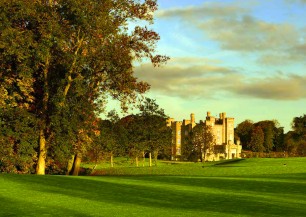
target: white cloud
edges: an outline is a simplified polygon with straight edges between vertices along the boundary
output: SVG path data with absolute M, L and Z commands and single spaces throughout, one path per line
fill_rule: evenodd
M 200 29 L 201 29 L 213 39 L 219 42 L 219 43 L 223 49 L 238 51 L 252 52 L 255 51 L 270 51 L 290 48 L 292 46 L 297 46 L 299 43 L 299 35 L 297 31 L 293 25 L 287 24 L 273 24 L 262 21 L 259 21 L 254 18 L 250 16 L 244 16 L 240 18 L 211 19 L 198 25 Z
M 292 74 L 288 75 L 284 73 L 273 76 L 261 78 L 248 77 L 238 70 L 210 64 L 206 64 L 193 66 L 184 65 L 185 63 L 176 62 L 178 64 L 167 65 L 161 68 L 154 68 L 148 64 L 144 64 L 141 66 L 136 68 L 136 73 L 140 79 L 149 82 L 152 87 L 152 91 L 169 96 L 179 97 L 185 99 L 212 98 L 216 97 L 221 94 L 227 94 L 227 96 L 265 99 L 280 100 L 293 100 L 306 98 L 306 76 L 300 76 Z
M 179 18 L 184 24 L 189 26 L 192 25 L 203 33 L 203 36 L 208 37 L 213 41 L 218 43 L 221 49 L 239 52 L 240 56 L 246 53 L 256 52 L 259 62 L 264 64 L 277 65 L 300 62 L 305 59 L 305 34 L 303 30 L 299 29 L 292 23 L 272 23 L 255 18 L 251 13 L 251 9 L 243 8 L 236 4 L 232 5 L 216 3 L 212 3 L 208 4 L 204 4 L 198 7 L 177 8 L 162 11 L 158 14 L 159 18 L 169 19 L 170 18 Z M 285 61 L 276 59 L 282 57 L 286 58 Z

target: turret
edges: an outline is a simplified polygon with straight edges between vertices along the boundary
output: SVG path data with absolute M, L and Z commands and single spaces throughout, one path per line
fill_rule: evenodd
M 193 124 L 195 123 L 195 117 L 194 113 L 191 113 L 190 116 L 192 125 Z

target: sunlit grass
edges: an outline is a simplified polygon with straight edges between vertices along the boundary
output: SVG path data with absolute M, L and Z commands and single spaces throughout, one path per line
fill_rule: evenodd
M 110 171 L 120 176 L 84 176 L 80 177 L 58 176 L 10 175 L 0 175 L 0 216 L 305 216 L 306 212 L 306 158 L 286 158 L 282 159 L 248 159 L 236 162 L 216 164 L 217 163 L 203 164 L 198 163 L 176 164 L 160 163 L 159 167 L 130 167 L 104 168 L 108 175 Z

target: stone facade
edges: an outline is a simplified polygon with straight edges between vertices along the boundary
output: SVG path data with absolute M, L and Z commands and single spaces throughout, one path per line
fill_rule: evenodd
M 220 113 L 218 117 L 213 117 L 210 112 L 207 112 L 206 120 L 200 120 L 200 122 L 211 127 L 212 131 L 215 141 L 214 152 L 207 155 L 206 158 L 209 161 L 217 161 L 221 159 L 228 159 L 241 158 L 241 153 L 242 147 L 239 141 L 237 141 L 237 144 L 234 144 L 234 118 L 226 117 L 226 113 Z M 190 120 L 176 121 L 172 118 L 167 119 L 167 125 L 172 127 L 172 160 L 180 159 L 184 152 L 184 143 L 186 143 L 188 137 L 195 126 L 197 125 L 195 121 L 195 115 L 192 113 L 190 116 Z

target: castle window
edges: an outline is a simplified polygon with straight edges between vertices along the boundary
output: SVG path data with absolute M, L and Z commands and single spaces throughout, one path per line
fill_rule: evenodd
M 177 139 L 177 144 L 181 144 L 181 140 L 179 139 Z
M 181 135 L 181 131 L 177 131 L 177 134 L 180 135 Z

